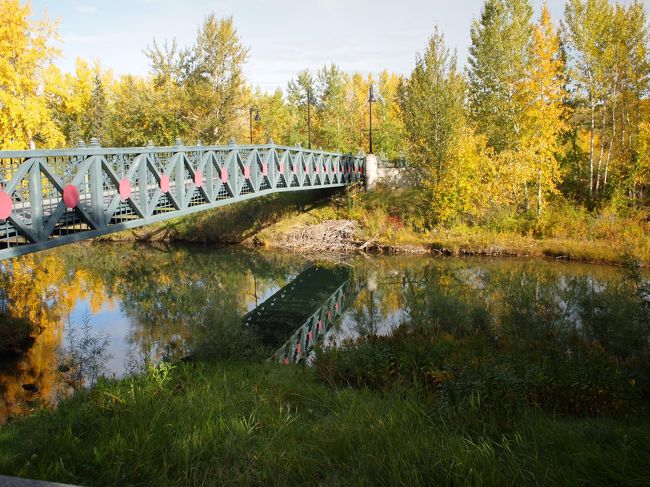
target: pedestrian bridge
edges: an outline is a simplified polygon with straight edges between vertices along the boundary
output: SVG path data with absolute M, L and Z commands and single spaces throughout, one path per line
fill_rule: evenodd
M 178 141 L 174 147 L 103 148 L 96 142 L 74 149 L 15 151 L 0 151 L 0 260 L 49 248 L 170 219 L 268 194 L 279 192 L 341 187 L 362 181 L 364 177 L 364 156 L 276 145 L 271 140 L 267 145 L 184 146 Z

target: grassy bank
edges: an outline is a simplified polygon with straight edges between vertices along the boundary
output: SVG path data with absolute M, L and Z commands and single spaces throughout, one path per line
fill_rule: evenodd
M 451 226 L 432 227 L 427 224 L 428 216 L 419 209 L 425 207 L 420 192 L 413 190 L 380 190 L 370 193 L 356 191 L 340 194 L 325 204 L 321 203 L 304 214 L 290 215 L 264 229 L 257 235 L 257 239 L 270 245 L 282 240 L 283 235 L 298 227 L 328 220 L 350 219 L 358 223 L 358 240 L 385 251 L 408 252 L 424 250 L 447 255 L 493 255 L 546 256 L 573 260 L 619 264 L 634 259 L 646 265 L 650 264 L 650 215 L 647 211 L 637 210 L 616 214 L 605 211 L 593 213 L 578 209 L 560 201 L 550 205 L 541 218 L 495 214 L 479 224 L 458 223 Z
M 263 229 L 309 211 L 322 204 L 334 193 L 331 189 L 326 190 L 302 191 L 280 193 L 227 205 L 211 210 L 195 213 L 179 218 L 130 230 L 107 235 L 98 239 L 106 241 L 177 241 L 203 243 L 236 244 L 255 237 Z
M 420 192 L 413 190 L 380 189 L 371 193 L 356 190 L 340 192 L 322 190 L 277 194 L 190 215 L 186 217 L 102 237 L 103 240 L 178 241 L 226 244 L 248 243 L 282 247 L 288 236 L 309 226 L 332 220 L 350 220 L 356 223 L 356 243 L 366 251 L 397 252 L 429 252 L 448 255 L 471 255 L 551 257 L 588 262 L 623 264 L 633 258 L 643 265 L 650 265 L 650 215 L 648 211 L 637 210 L 616 214 L 605 211 L 591 213 L 560 202 L 550 205 L 541 218 L 495 214 L 479 224 L 458 223 L 451 226 L 432 227 L 427 224 L 428 216 L 420 209 L 426 207 Z
M 426 397 L 420 388 L 403 386 L 380 389 L 369 387 L 354 388 L 325 382 L 316 370 L 267 364 L 253 365 L 182 364 L 169 371 L 156 367 L 139 377 L 120 381 L 103 381 L 91 390 L 65 402 L 54 412 L 46 412 L 0 429 L 0 473 L 91 485 L 408 485 L 457 484 L 513 485 L 530 484 L 569 485 L 642 485 L 650 474 L 647 452 L 650 447 L 650 425 L 645 418 L 602 418 L 562 416 L 530 408 L 510 417 L 488 414 L 481 407 L 457 409 Z

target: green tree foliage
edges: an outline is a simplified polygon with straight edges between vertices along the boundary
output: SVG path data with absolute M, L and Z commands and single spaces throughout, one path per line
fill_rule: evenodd
M 86 136 L 88 141 L 92 137 L 97 137 L 100 141 L 105 139 L 105 134 L 107 114 L 107 102 L 104 84 L 99 73 L 95 72 L 93 79 L 93 86 L 86 114 L 87 118 L 87 132 Z
M 436 28 L 423 55 L 417 57 L 416 66 L 406 84 L 404 103 L 404 122 L 408 143 L 408 160 L 422 176 L 433 178 L 434 182 L 439 181 L 450 165 L 449 152 L 459 134 L 465 118 L 464 100 L 465 82 L 456 67 L 456 55 L 445 46 L 444 37 Z
M 348 80 L 345 74 L 333 63 L 330 67 L 325 66 L 316 74 L 318 132 L 317 139 L 318 145 L 327 147 L 334 150 L 351 150 L 347 124 L 349 119 L 349 109 L 346 97 L 346 85 Z
M 113 99 L 108 122 L 107 135 L 110 145 L 127 147 L 132 146 L 145 146 L 150 140 L 156 145 L 171 145 L 176 137 L 187 135 L 187 127 L 183 118 L 184 98 L 182 89 L 178 86 L 169 84 L 165 89 L 157 88 L 151 83 L 146 80 L 130 75 L 125 75 L 117 82 L 113 90 Z
M 618 4 L 613 5 L 606 0 L 570 0 L 566 5 L 563 26 L 563 36 L 568 54 L 570 80 L 575 90 L 573 102 L 578 108 L 579 117 L 575 122 L 581 130 L 575 133 L 582 145 L 582 131 L 586 130 L 588 134 L 588 162 L 577 159 L 572 170 L 578 173 L 577 180 L 585 182 L 586 193 L 591 202 L 602 197 L 602 193 L 607 190 L 611 175 L 615 175 L 614 188 L 621 194 L 634 197 L 644 186 L 636 173 L 639 145 L 640 126 L 643 122 L 641 104 L 648 91 L 650 70 L 648 62 L 648 34 L 646 12 L 643 5 L 636 1 L 628 5 Z
M 179 49 L 175 41 L 170 44 L 166 42 L 161 46 L 156 42 L 144 52 L 150 59 L 156 88 L 166 99 L 179 94 L 177 88 L 181 88 L 182 96 L 181 118 L 183 125 L 176 135 L 210 144 L 224 143 L 239 132 L 242 120 L 242 110 L 246 93 L 246 86 L 242 69 L 249 51 L 242 45 L 231 18 L 218 19 L 215 14 L 210 14 L 199 28 L 195 44 L 187 49 Z
M 487 135 L 489 144 L 498 151 L 517 148 L 521 126 L 520 116 L 524 107 L 517 103 L 516 96 L 519 82 L 524 78 L 528 60 L 528 47 L 531 40 L 532 27 L 531 20 L 533 12 L 529 0 L 486 0 L 482 10 L 480 19 L 474 21 L 471 28 L 471 42 L 469 60 L 468 79 L 470 116 L 480 133 Z

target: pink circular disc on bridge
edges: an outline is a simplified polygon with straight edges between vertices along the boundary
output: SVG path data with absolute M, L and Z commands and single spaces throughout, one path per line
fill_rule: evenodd
M 9 217 L 13 210 L 13 203 L 12 199 L 8 194 L 3 191 L 0 191 L 0 219 L 5 220 Z
M 63 201 L 67 209 L 71 209 L 76 207 L 79 201 L 79 193 L 77 187 L 69 183 L 64 189 L 63 194 Z
M 119 193 L 121 197 L 123 200 L 127 200 L 130 198 L 131 194 L 131 186 L 129 181 L 125 178 L 120 181 L 119 186 Z
M 197 170 L 195 173 L 194 178 L 194 182 L 197 188 L 198 188 L 202 187 L 203 183 L 203 176 L 201 171 Z
M 170 180 L 168 176 L 164 174 L 163 174 L 160 179 L 160 188 L 164 194 L 169 192 L 170 184 Z

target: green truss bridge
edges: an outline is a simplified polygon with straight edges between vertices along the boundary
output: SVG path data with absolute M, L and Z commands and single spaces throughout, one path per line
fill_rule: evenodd
M 0 260 L 169 219 L 276 192 L 342 187 L 364 180 L 364 155 L 345 154 L 277 145 L 271 142 L 267 145 L 183 146 L 178 143 L 174 147 L 102 148 L 96 142 L 87 147 L 57 150 L 0 151 Z

